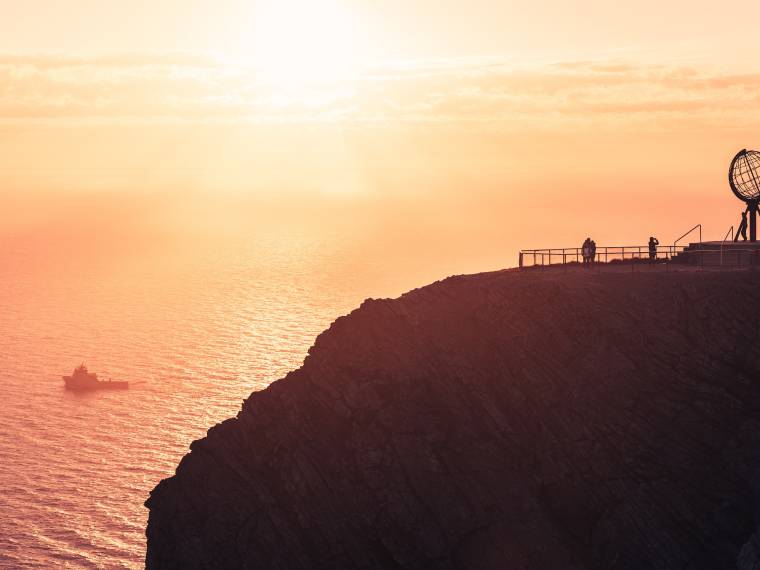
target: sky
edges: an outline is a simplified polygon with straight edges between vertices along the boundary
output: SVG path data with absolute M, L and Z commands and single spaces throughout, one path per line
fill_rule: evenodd
M 0 0 L 0 203 L 8 213 L 0 232 L 33 232 L 58 218 L 106 200 L 111 204 L 149 200 L 176 220 L 184 210 L 189 221 L 202 209 L 187 204 L 234 204 L 227 216 L 277 211 L 280 219 L 295 224 L 354 223 L 403 236 L 417 228 L 478 244 L 508 243 L 510 247 L 571 246 L 593 231 L 599 243 L 643 243 L 655 232 L 665 244 L 699 221 L 716 240 L 736 221 L 741 208 L 726 184 L 727 165 L 738 149 L 758 147 L 760 69 L 753 54 L 760 4 L 741 1 L 727 9 L 714 2 L 544 2 L 311 0 L 247 1 Z
M 599 0 L 524 2 L 473 0 L 418 0 L 414 2 L 399 0 L 341 2 L 336 0 L 299 1 L 193 0 L 131 1 L 109 0 L 27 0 L 23 3 L 3 0 L 0 49 L 7 52 L 61 54 L 90 56 L 146 52 L 213 52 L 230 54 L 254 44 L 248 43 L 257 23 L 270 26 L 272 6 L 284 6 L 288 16 L 285 28 L 313 11 L 326 12 L 330 19 L 352 23 L 361 38 L 361 49 L 368 58 L 405 60 L 493 56 L 521 59 L 599 57 L 625 53 L 671 60 L 705 59 L 721 65 L 739 66 L 752 63 L 752 41 L 760 8 L 753 2 L 738 2 L 726 8 L 715 2 L 699 2 L 642 0 L 638 2 L 612 3 Z M 289 29 L 278 29 L 277 34 L 288 36 Z M 327 25 L 323 33 L 334 32 Z

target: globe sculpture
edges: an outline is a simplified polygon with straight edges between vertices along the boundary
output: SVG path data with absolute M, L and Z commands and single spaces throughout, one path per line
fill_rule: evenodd
M 739 236 L 740 232 L 745 233 L 748 219 L 750 241 L 756 242 L 756 234 L 758 206 L 760 202 L 760 152 L 743 149 L 733 159 L 730 166 L 728 176 L 731 189 L 738 198 L 746 203 L 747 207 L 738 231 L 736 232 L 735 241 Z

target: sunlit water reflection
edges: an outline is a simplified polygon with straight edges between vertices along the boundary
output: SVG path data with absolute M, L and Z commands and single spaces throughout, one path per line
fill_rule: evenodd
M 0 367 L 3 417 L 0 429 L 0 568 L 137 568 L 144 565 L 146 511 L 142 504 L 159 480 L 170 475 L 192 440 L 203 437 L 208 427 L 236 413 L 243 398 L 300 365 L 315 336 L 337 316 L 357 306 L 366 296 L 389 296 L 436 276 L 433 269 L 396 271 L 379 263 L 380 256 L 358 256 L 339 239 L 253 235 L 240 239 L 124 255 L 116 258 L 66 247 L 34 248 L 22 239 L 6 241 L 0 255 Z M 83 360 L 102 377 L 132 381 L 129 391 L 80 394 L 64 391 L 61 377 Z

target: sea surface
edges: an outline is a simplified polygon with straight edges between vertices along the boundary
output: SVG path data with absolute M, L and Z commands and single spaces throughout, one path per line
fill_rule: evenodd
M 392 296 L 450 273 L 457 260 L 433 263 L 430 258 L 387 254 L 382 247 L 368 248 L 346 236 L 317 237 L 290 232 L 249 233 L 210 240 L 131 241 L 123 236 L 110 244 L 83 231 L 75 241 L 25 233 L 0 240 L 0 551 L 0 568 L 143 568 L 147 511 L 143 504 L 153 486 L 171 474 L 193 440 L 203 437 L 209 427 L 237 413 L 244 398 L 299 366 L 317 334 L 368 297 Z M 131 381 L 129 391 L 82 393 L 65 392 L 61 377 L 83 361 L 100 377 Z

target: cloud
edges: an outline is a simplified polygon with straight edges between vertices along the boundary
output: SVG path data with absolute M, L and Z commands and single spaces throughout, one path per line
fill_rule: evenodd
M 604 126 L 637 125 L 643 128 L 680 128 L 711 125 L 751 127 L 760 122 L 759 100 L 760 74 L 730 74 L 706 68 L 675 66 L 621 60 L 552 62 L 528 65 L 498 58 L 412 62 L 374 67 L 351 79 L 301 86 L 294 82 L 273 83 L 260 76 L 255 69 L 231 65 L 204 54 L 169 53 L 165 54 L 130 54 L 93 58 L 34 55 L 0 54 L 0 122 L 210 122 L 303 123 L 338 122 L 384 124 L 490 124 L 516 128 L 549 129 L 569 124 Z
M 204 54 L 181 52 L 157 52 L 155 53 L 131 53 L 114 54 L 97 57 L 87 57 L 41 54 L 0 53 L 0 66 L 28 66 L 38 69 L 46 69 L 84 67 L 101 67 L 105 68 L 118 67 L 139 67 L 160 65 L 206 67 L 218 66 L 220 59 L 208 54 Z

